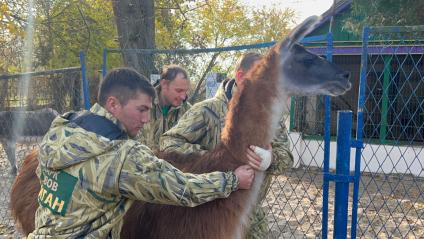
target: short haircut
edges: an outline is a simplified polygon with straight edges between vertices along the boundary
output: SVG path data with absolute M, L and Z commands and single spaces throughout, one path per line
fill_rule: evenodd
M 262 58 L 263 57 L 261 54 L 254 52 L 246 52 L 238 59 L 235 68 L 235 72 L 239 71 L 240 70 L 245 71 L 249 70 L 252 66 L 254 62 Z
M 135 70 L 130 68 L 117 68 L 110 71 L 103 80 L 100 85 L 98 95 L 98 102 L 101 106 L 105 106 L 108 97 L 113 96 L 119 100 L 122 105 L 126 105 L 130 99 L 136 98 L 138 93 L 143 93 L 151 97 L 153 102 L 153 100 L 155 97 L 155 90 L 151 84 L 146 77 L 142 75 Z
M 177 65 L 172 64 L 170 65 L 165 65 L 162 70 L 161 77 L 160 79 L 162 80 L 162 79 L 170 81 L 174 80 L 179 73 L 182 73 L 187 80 L 188 80 L 188 75 L 186 70 L 182 67 Z

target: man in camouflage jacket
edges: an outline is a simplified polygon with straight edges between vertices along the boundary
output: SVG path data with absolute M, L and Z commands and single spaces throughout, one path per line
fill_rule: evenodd
M 164 151 L 178 151 L 184 153 L 201 152 L 203 153 L 213 149 L 220 143 L 221 131 L 224 126 L 225 119 L 228 109 L 228 104 L 236 87 L 237 83 L 241 84 L 243 76 L 248 69 L 252 66 L 254 62 L 260 59 L 261 55 L 254 53 L 247 53 L 240 58 L 236 68 L 236 79 L 228 80 L 224 81 L 213 98 L 202 101 L 192 106 L 173 128 L 168 131 L 161 137 L 160 143 L 160 149 Z M 273 159 L 270 167 L 267 172 L 259 199 L 262 201 L 265 197 L 271 181 L 271 175 L 279 175 L 289 168 L 293 166 L 293 157 L 289 149 L 288 135 L 285 126 L 283 118 L 277 133 L 272 143 Z M 267 225 L 266 216 L 263 208 L 259 204 L 251 217 L 251 227 L 247 238 L 265 238 L 269 230 Z
M 148 147 L 132 139 L 149 119 L 151 105 L 155 94 L 154 89 L 145 78 L 133 70 L 124 68 L 111 71 L 102 82 L 99 94 L 99 104 L 95 104 L 89 111 L 70 112 L 56 118 L 40 145 L 38 175 L 41 187 L 38 197 L 39 207 L 36 212 L 35 229 L 27 238 L 119 238 L 124 215 L 135 199 L 149 202 L 192 207 L 219 198 L 224 198 L 237 188 L 246 189 L 250 187 L 254 173 L 251 167 L 244 165 L 231 172 L 216 172 L 196 175 L 182 172 L 163 160 L 157 158 Z
M 161 135 L 173 126 L 174 126 L 180 117 L 191 107 L 190 103 L 186 101 L 187 97 L 187 92 L 190 87 L 190 82 L 188 78 L 188 75 L 185 69 L 176 65 L 167 65 L 163 68 L 159 84 L 155 88 L 157 95 L 153 102 L 153 106 L 151 110 L 151 121 L 144 126 L 144 130 L 138 135 L 139 140 L 154 151 L 158 150 L 159 146 L 159 140 Z

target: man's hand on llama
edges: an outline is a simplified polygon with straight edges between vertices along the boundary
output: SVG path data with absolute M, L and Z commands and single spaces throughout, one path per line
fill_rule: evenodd
M 250 189 L 251 186 L 254 178 L 254 170 L 251 166 L 247 165 L 241 165 L 243 166 L 239 166 L 234 172 L 234 173 L 238 179 L 239 180 L 238 189 Z
M 271 165 L 272 157 L 272 147 L 269 143 L 267 149 L 262 148 L 257 146 L 251 145 L 247 150 L 248 164 L 254 169 L 260 171 L 266 171 L 269 167 Z

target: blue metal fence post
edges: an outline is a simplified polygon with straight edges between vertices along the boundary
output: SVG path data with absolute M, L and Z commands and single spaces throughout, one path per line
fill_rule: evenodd
M 336 166 L 336 175 L 340 178 L 344 177 L 349 178 L 351 138 L 352 120 L 352 111 L 338 111 L 337 136 Z M 335 196 L 334 223 L 334 233 L 333 238 L 336 239 L 347 238 L 347 226 L 348 210 L 349 188 L 349 180 L 336 180 L 335 191 Z
M 102 72 L 102 79 L 104 79 L 107 73 L 107 55 L 108 51 L 107 48 L 104 48 L 103 51 L 103 57 Z
M 80 62 L 81 66 L 82 82 L 83 94 L 84 104 L 84 108 L 88 110 L 89 108 L 90 110 L 90 102 L 89 89 L 88 82 L 86 74 L 86 64 L 85 53 L 82 51 L 80 51 Z
M 364 27 L 363 31 L 361 63 L 360 78 L 358 98 L 357 116 L 356 137 L 356 141 L 362 144 L 363 138 L 363 128 L 364 122 L 363 113 L 365 106 L 366 77 L 368 58 L 368 49 L 369 27 Z M 351 238 L 356 238 L 357 218 L 357 213 L 359 194 L 359 190 L 361 161 L 361 157 L 362 147 L 356 147 L 355 156 L 355 171 L 353 191 L 352 206 L 352 217 Z
M 323 173 L 324 171 L 323 178 L 323 203 L 322 238 L 327 239 L 328 229 L 328 206 L 329 184 L 329 180 L 326 176 L 329 172 L 330 148 L 330 142 L 331 136 L 330 132 L 331 128 L 330 126 L 331 122 L 331 102 L 329 96 L 324 96 L 324 104 L 325 102 L 324 109 L 325 107 L 324 114 L 324 158 Z M 332 34 L 331 32 L 327 34 L 327 51 L 326 57 L 328 61 L 332 62 L 333 42 Z

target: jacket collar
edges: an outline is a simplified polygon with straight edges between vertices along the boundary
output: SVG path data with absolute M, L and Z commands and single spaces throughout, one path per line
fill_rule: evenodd
M 231 100 L 232 96 L 237 88 L 237 86 L 235 82 L 235 79 L 225 79 L 220 85 L 215 95 L 215 99 L 216 98 L 227 103 Z
M 114 124 L 118 125 L 118 127 L 122 130 L 126 132 L 126 130 L 124 126 L 120 123 L 118 119 L 113 116 L 113 115 L 100 105 L 97 103 L 96 103 L 90 108 L 90 112 L 91 112 L 97 115 L 102 116 L 113 122 Z

